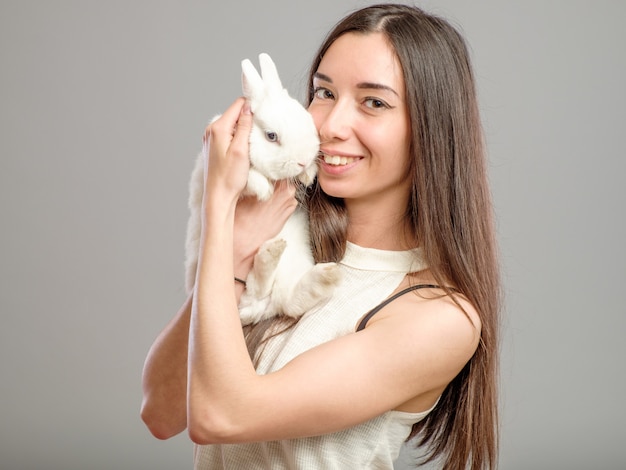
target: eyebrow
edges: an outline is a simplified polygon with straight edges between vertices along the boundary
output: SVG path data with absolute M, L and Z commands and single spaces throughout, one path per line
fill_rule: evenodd
M 399 96 L 395 90 L 389 86 L 383 84 L 371 82 L 362 82 L 355 85 L 360 89 L 367 89 L 386 90 L 391 92 L 397 96 Z M 332 79 L 328 76 L 319 72 L 315 72 L 313 77 L 325 81 L 332 84 L 333 83 Z

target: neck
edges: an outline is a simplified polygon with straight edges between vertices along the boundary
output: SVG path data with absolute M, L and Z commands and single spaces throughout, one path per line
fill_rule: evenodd
M 397 251 L 411 249 L 417 246 L 410 235 L 412 231 L 407 222 L 403 207 L 398 210 L 390 210 L 388 205 L 377 208 L 371 204 L 365 203 L 361 204 L 353 201 L 345 200 L 349 222 L 347 237 L 349 241 L 360 246 L 385 250 Z

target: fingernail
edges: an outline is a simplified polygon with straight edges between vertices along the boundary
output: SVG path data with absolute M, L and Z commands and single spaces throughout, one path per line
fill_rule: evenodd
M 250 105 L 248 101 L 246 101 L 244 105 L 243 110 L 242 109 L 243 114 L 247 115 L 251 114 L 251 110 Z

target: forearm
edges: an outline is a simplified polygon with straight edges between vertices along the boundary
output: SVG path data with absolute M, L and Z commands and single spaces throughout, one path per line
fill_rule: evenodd
M 144 365 L 142 381 L 143 391 L 143 400 L 141 410 L 141 417 L 151 431 L 157 438 L 166 439 L 183 431 L 187 427 L 186 410 L 188 342 L 192 298 L 190 296 L 174 318 L 166 327 L 155 341 L 148 354 Z
M 233 246 L 233 228 L 234 200 L 232 204 L 217 204 L 206 209 L 208 222 L 203 231 L 202 248 L 192 309 L 189 342 L 187 418 L 192 440 L 205 440 L 206 435 L 227 422 L 233 400 L 246 388 L 248 381 L 256 375 L 246 348 L 237 307 L 236 289 L 241 289 L 238 283 L 234 287 Z M 224 200 L 216 197 L 211 200 Z

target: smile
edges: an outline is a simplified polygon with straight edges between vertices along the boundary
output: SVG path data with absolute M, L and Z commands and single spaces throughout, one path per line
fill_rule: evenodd
M 344 166 L 352 163 L 360 159 L 357 157 L 350 157 L 334 155 L 328 155 L 321 152 L 321 157 L 326 164 L 336 166 Z

